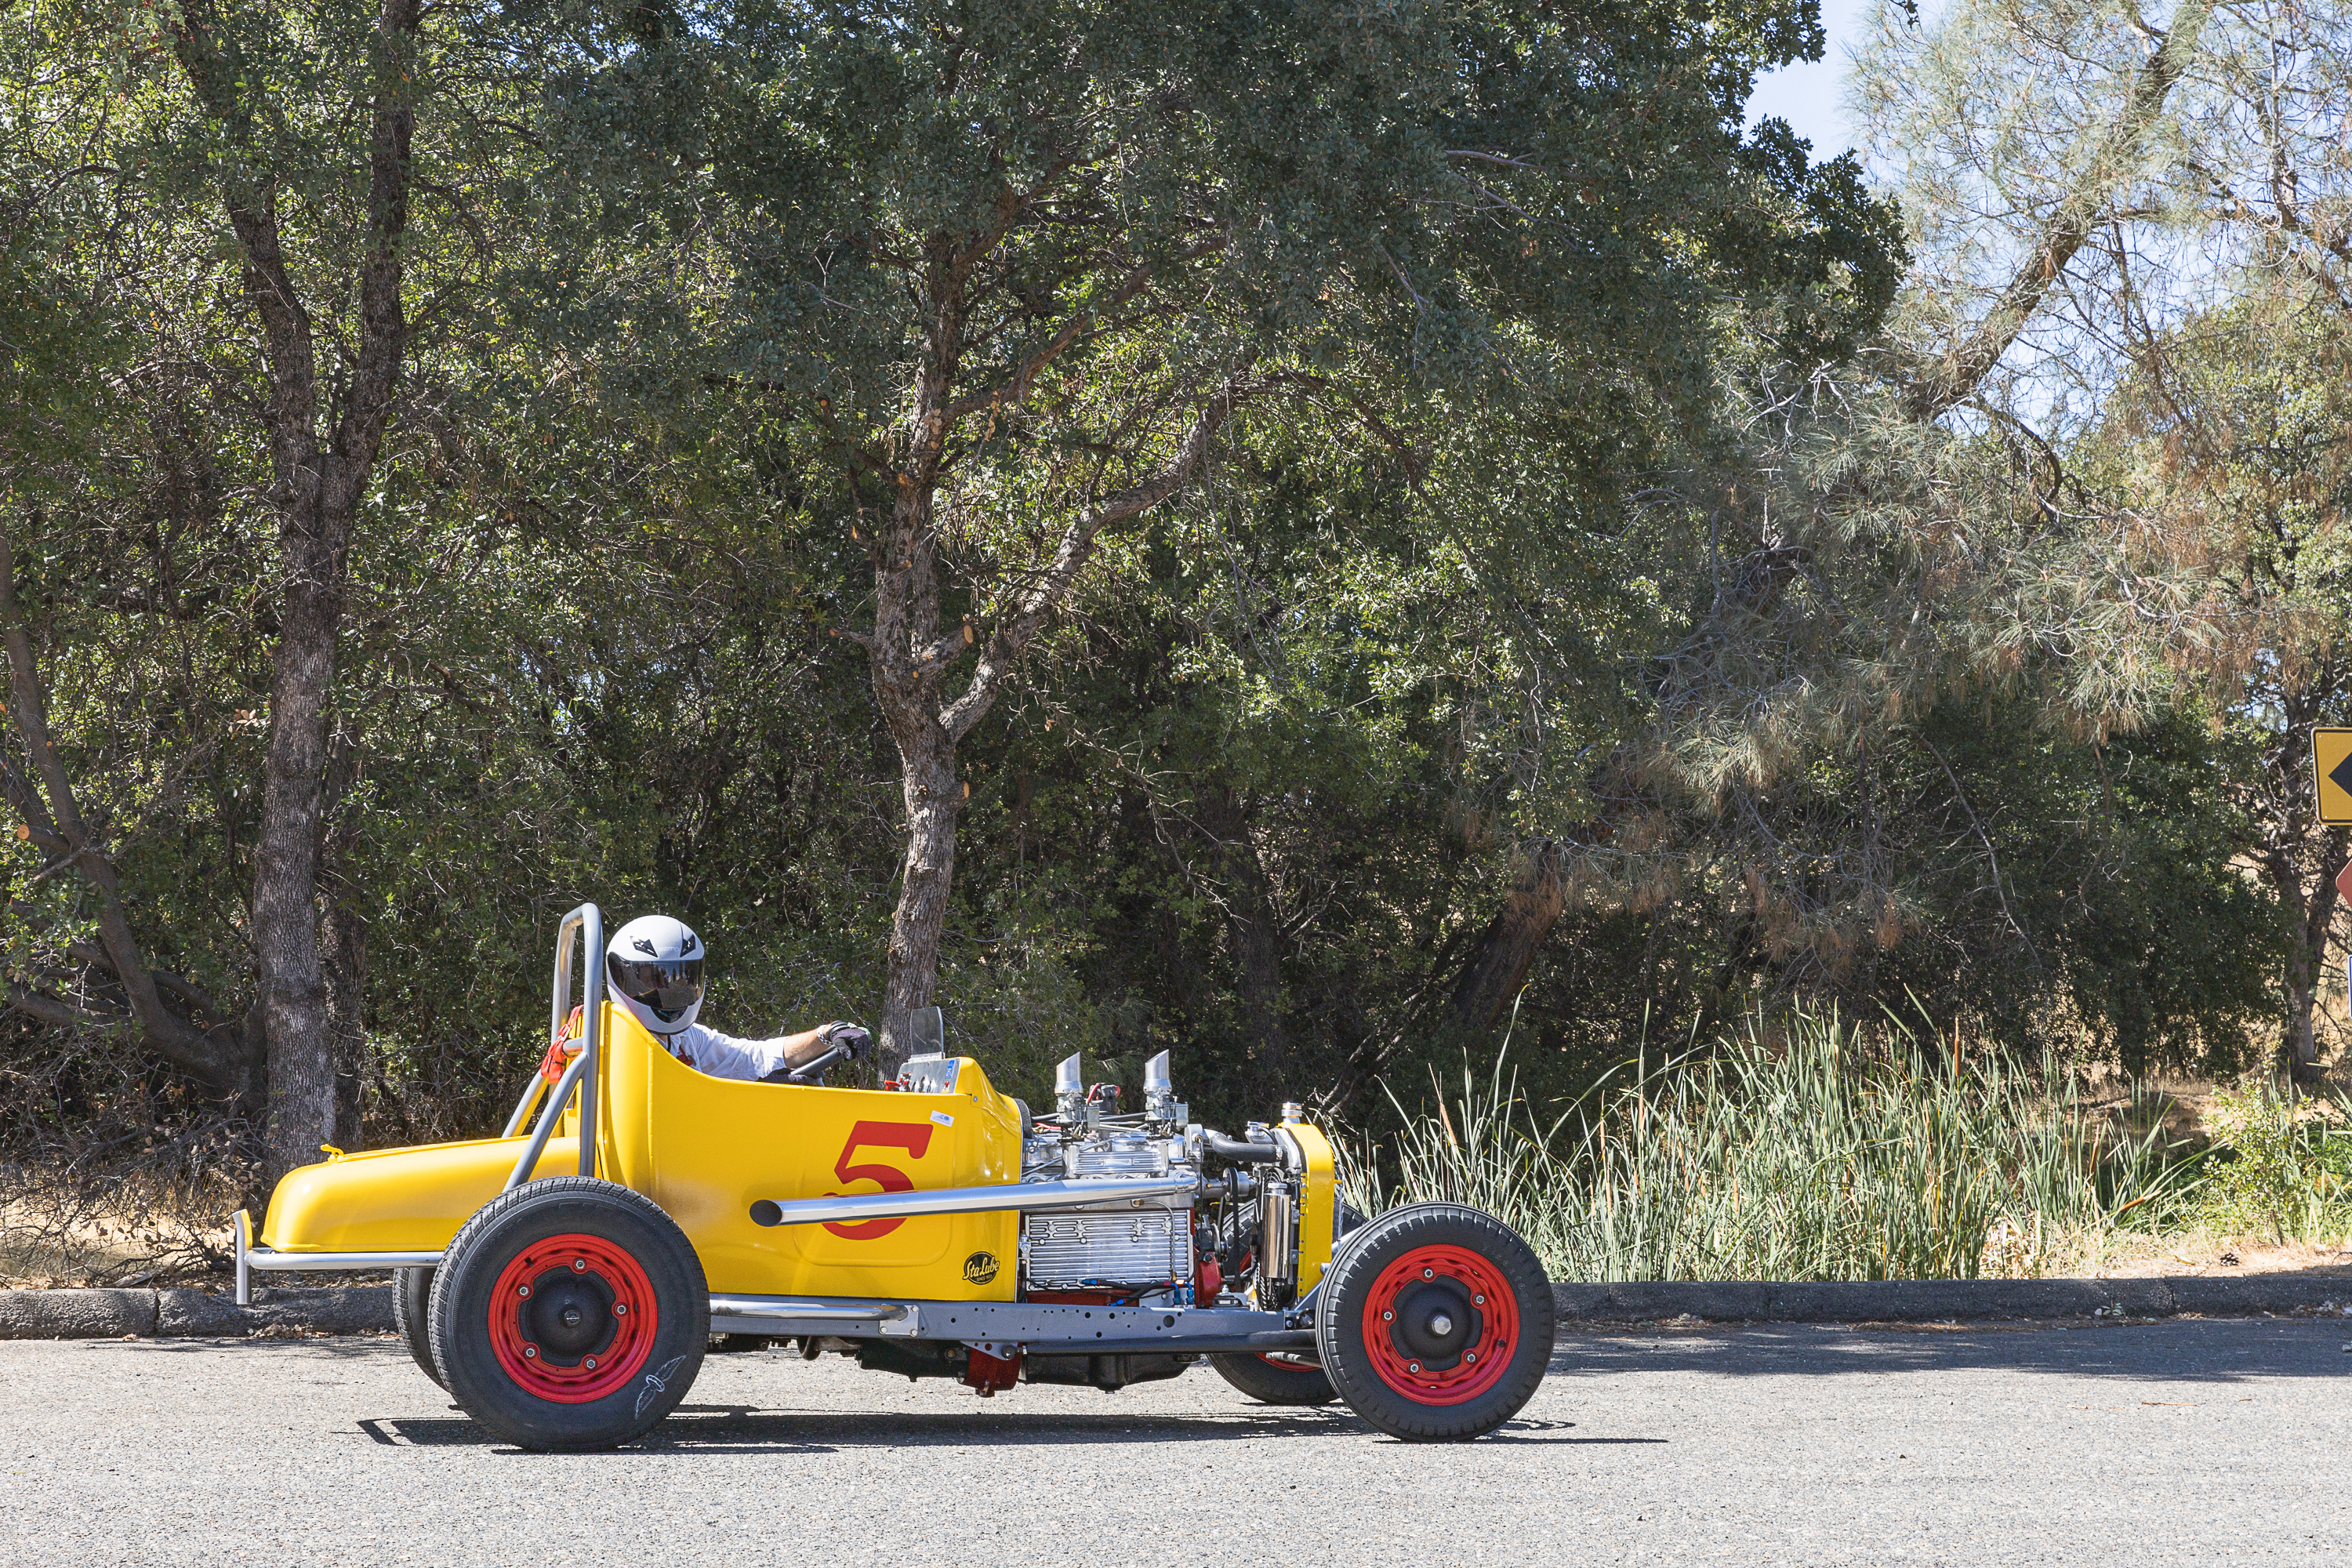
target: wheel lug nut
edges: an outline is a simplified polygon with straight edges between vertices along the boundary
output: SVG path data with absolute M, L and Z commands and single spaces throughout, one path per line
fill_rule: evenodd
M 1392 1321 L 1394 1318 L 1394 1314 L 1392 1310 L 1384 1310 L 1382 1314 L 1382 1321 Z
M 536 1358 L 539 1351 L 535 1345 L 525 1344 L 524 1352 L 526 1358 Z
M 572 1262 L 572 1267 L 575 1272 L 584 1272 L 587 1266 L 584 1258 L 575 1258 Z
M 628 1309 L 626 1303 L 615 1303 L 613 1310 L 616 1316 L 626 1315 Z
M 518 1291 L 519 1297 L 527 1298 L 531 1294 L 531 1287 L 526 1284 L 519 1287 Z
M 1433 1279 L 1433 1268 L 1425 1268 L 1422 1272 L 1423 1279 Z
M 1417 1362 L 1412 1362 L 1408 1363 L 1408 1370 L 1414 1373 L 1419 1373 L 1422 1370 L 1421 1364 Z
M 1483 1305 L 1485 1300 L 1483 1294 L 1474 1294 L 1473 1299 L 1474 1305 Z
M 1475 1352 L 1465 1352 L 1464 1359 L 1465 1365 L 1475 1363 L 1476 1356 Z
M 586 1370 L 593 1371 L 596 1368 L 595 1357 L 591 1356 L 584 1358 L 583 1363 Z

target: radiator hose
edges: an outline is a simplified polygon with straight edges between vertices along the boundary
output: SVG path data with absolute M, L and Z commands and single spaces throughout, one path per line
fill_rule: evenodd
M 1277 1146 L 1270 1140 L 1261 1142 L 1244 1139 L 1231 1139 L 1212 1130 L 1202 1129 L 1201 1142 L 1204 1151 L 1230 1163 L 1239 1164 L 1280 1163 L 1282 1157 Z

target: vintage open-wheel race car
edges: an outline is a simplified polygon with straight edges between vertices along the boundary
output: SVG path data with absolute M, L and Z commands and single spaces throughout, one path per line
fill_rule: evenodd
M 1120 1114 L 1116 1088 L 1083 1084 L 1076 1055 L 1060 1065 L 1055 1110 L 1042 1115 L 995 1089 L 976 1059 L 946 1056 L 935 1009 L 928 1044 L 880 1090 L 821 1087 L 832 1053 L 777 1083 L 707 1077 L 672 1058 L 625 1008 L 572 1002 L 575 936 L 596 973 L 604 950 L 601 912 L 585 904 L 563 919 L 553 973 L 551 1029 L 578 1040 L 551 1051 L 499 1138 L 331 1156 L 279 1182 L 257 1239 L 244 1212 L 236 1217 L 237 1300 L 248 1301 L 253 1271 L 394 1270 L 396 1323 L 418 1365 L 497 1436 L 532 1449 L 604 1449 L 640 1436 L 684 1399 L 714 1334 L 793 1341 L 808 1358 L 834 1350 L 879 1372 L 959 1379 L 986 1396 L 1025 1381 L 1118 1387 L 1177 1375 L 1204 1358 L 1243 1393 L 1278 1405 L 1345 1402 L 1371 1425 L 1406 1440 L 1459 1440 L 1487 1433 L 1519 1411 L 1542 1379 L 1554 1344 L 1554 1299 L 1535 1253 L 1498 1219 L 1459 1205 L 1415 1204 L 1352 1226 L 1336 1188 L 1333 1146 L 1295 1107 L 1232 1138 L 1190 1121 L 1160 1055 L 1147 1066 L 1140 1111 Z

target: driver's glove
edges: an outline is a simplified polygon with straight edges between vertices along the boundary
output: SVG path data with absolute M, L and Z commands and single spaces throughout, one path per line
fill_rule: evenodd
M 873 1037 L 866 1029 L 856 1024 L 845 1021 L 834 1021 L 818 1029 L 819 1037 L 829 1047 L 845 1047 L 849 1059 L 860 1059 L 871 1050 Z

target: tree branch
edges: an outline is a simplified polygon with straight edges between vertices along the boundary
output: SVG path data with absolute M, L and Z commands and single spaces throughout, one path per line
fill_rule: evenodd
M 2163 103 L 2190 61 L 2215 0 L 2181 0 L 2168 33 L 2137 73 L 2122 112 L 2072 189 L 2065 194 L 2035 246 L 1973 332 L 1940 363 L 1917 374 L 1906 389 L 1905 401 L 1911 415 L 1919 420 L 1935 419 L 1970 394 L 2014 343 L 2049 290 L 2098 223 L 2118 166 L 2136 153 Z
M 1008 380 L 985 391 L 968 395 L 950 405 L 947 417 L 951 424 L 982 410 L 996 411 L 1025 401 L 1036 376 L 1076 342 L 1086 323 L 1119 308 L 1145 287 L 1150 275 L 1147 265 L 1139 264 L 1131 270 L 1108 302 L 1098 309 L 1082 310 L 1071 315 L 1045 346 L 1021 362 Z
M 1158 506 L 1187 482 L 1223 424 L 1242 403 L 1263 388 L 1245 385 L 1240 378 L 1256 357 L 1253 350 L 1209 398 L 1169 462 L 1146 479 L 1097 501 L 1089 492 L 1063 537 L 1051 565 L 1016 599 L 1014 608 L 990 637 L 968 689 L 939 716 L 950 738 L 960 741 L 991 710 L 1013 668 L 1053 609 L 1064 600 L 1100 531 Z
M 115 973 L 147 1042 L 168 1060 L 216 1087 L 231 1090 L 241 1087 L 244 1053 L 241 1040 L 218 1040 L 166 1008 L 142 957 L 127 915 L 116 870 L 86 829 L 69 779 L 52 744 L 30 637 L 20 616 L 14 584 L 13 552 L 8 539 L 0 534 L 0 641 L 4 641 L 9 668 L 9 712 L 47 796 L 47 821 L 27 820 L 27 827 L 52 832 L 67 845 L 78 870 L 100 895 L 99 928 L 107 963 Z M 38 805 L 38 795 L 26 785 L 27 804 Z M 18 1005 L 17 988 L 11 988 L 11 1005 Z M 28 1006 L 33 1016 L 60 1021 Z

